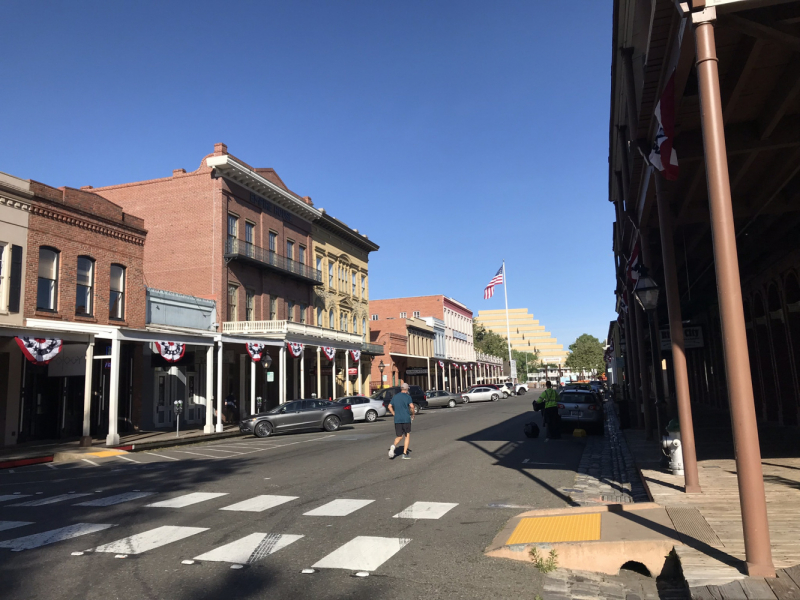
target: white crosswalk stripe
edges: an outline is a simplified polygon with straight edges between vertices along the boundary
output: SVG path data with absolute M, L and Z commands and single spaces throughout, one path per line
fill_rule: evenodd
M 28 497 L 31 495 L 27 494 L 17 494 L 13 495 L 0 495 L 0 502 L 4 502 L 13 500 L 17 500 L 24 497 Z
M 297 499 L 298 497 L 292 496 L 270 495 L 260 495 L 253 498 L 237 503 L 221 508 L 220 510 L 232 511 L 259 512 L 266 510 Z
M 225 562 L 243 564 L 249 564 L 278 551 L 305 536 L 302 535 L 254 533 L 195 557 L 195 560 Z
M 110 506 L 150 496 L 155 494 L 155 492 L 129 492 L 106 497 L 77 503 L 76 506 L 82 506 L 101 507 Z
M 112 524 L 101 524 L 79 523 L 77 524 L 31 535 L 0 542 L 0 548 L 7 548 L 13 551 L 17 551 L 33 549 L 54 543 L 73 538 L 97 532 L 115 526 Z
M 358 499 L 337 499 L 303 514 L 306 516 L 346 516 L 374 502 L 374 500 Z
M 23 526 L 27 525 L 32 524 L 32 522 L 18 521 L 0 521 L 0 531 L 3 531 Z
M 171 499 L 145 505 L 148 507 L 175 508 L 181 508 L 209 500 L 227 495 L 227 493 L 194 492 L 180 496 Z
M 416 502 L 393 517 L 393 518 L 416 519 L 438 519 L 459 504 L 455 503 L 430 502 Z
M 163 526 L 96 547 L 93 552 L 99 552 L 121 554 L 139 554 L 186 538 L 208 530 L 209 528 L 173 526 Z
M 50 497 L 8 505 L 9 506 L 40 506 L 52 504 L 90 495 L 90 493 L 69 493 Z
M 358 536 L 326 556 L 311 567 L 314 568 L 324 568 L 345 569 L 353 571 L 374 571 L 411 541 L 406 538 L 394 538 L 363 536 Z

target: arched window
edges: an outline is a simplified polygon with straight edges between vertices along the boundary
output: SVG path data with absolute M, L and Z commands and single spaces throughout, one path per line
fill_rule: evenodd
M 322 307 L 317 307 L 316 312 L 316 326 L 321 327 L 323 326 L 323 311 Z
M 357 334 L 357 317 L 354 315 L 352 319 L 353 333 L 356 334 Z
M 110 271 L 109 318 L 115 320 L 124 320 L 125 314 L 125 267 L 121 265 L 112 264 Z
M 362 335 L 365 336 L 366 336 L 367 332 L 367 328 L 366 323 L 367 322 L 365 318 L 363 318 L 362 321 Z
M 38 281 L 37 290 L 37 310 L 56 311 L 57 307 L 59 260 L 59 252 L 52 248 L 41 247 L 39 251 Z
M 93 298 L 94 276 L 94 267 L 95 261 L 91 258 L 87 256 L 79 256 L 77 260 L 76 298 L 75 315 L 89 316 L 93 316 Z
M 331 330 L 335 329 L 334 313 L 333 309 L 329 309 L 329 318 L 328 323 Z

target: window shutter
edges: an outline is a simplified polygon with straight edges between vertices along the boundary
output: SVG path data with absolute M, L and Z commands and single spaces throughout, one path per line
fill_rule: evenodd
M 8 310 L 13 313 L 18 313 L 20 309 L 21 283 L 22 277 L 22 247 L 14 245 L 12 245 L 11 252 L 11 261 Z

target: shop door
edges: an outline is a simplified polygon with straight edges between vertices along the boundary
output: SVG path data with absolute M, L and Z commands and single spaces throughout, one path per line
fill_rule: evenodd
M 185 389 L 186 393 L 186 397 L 184 407 L 184 415 L 187 423 L 194 423 L 199 420 L 204 413 L 205 406 L 195 403 L 197 390 L 196 386 L 197 380 L 197 373 L 186 373 L 186 385 Z
M 156 400 L 154 408 L 154 423 L 157 428 L 166 427 L 171 427 L 174 422 L 174 418 L 173 403 L 176 397 L 176 392 L 175 388 L 176 378 L 172 377 L 169 372 L 161 371 L 157 371 L 155 381 L 155 396 Z

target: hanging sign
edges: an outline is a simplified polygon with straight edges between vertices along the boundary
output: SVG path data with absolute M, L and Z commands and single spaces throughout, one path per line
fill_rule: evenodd
M 245 343 L 247 352 L 253 361 L 254 362 L 258 362 L 261 360 L 262 354 L 266 345 L 265 343 L 251 342 Z
M 184 343 L 162 341 L 154 343 L 157 350 L 161 356 L 161 357 L 170 362 L 177 362 L 184 356 L 186 344 Z
M 352 376 L 356 376 L 358 373 L 358 369 L 354 367 L 350 367 L 349 369 L 348 367 L 348 375 Z
M 303 351 L 304 345 L 301 343 L 291 342 L 287 342 L 287 345 L 291 354 L 295 358 L 299 358 Z
M 16 337 L 15 340 L 22 352 L 29 361 L 35 364 L 45 365 L 58 355 L 62 348 L 62 340 L 57 338 L 46 338 Z
M 358 362 L 360 358 L 361 354 L 361 350 L 351 350 L 350 353 L 354 361 Z
M 325 355 L 328 359 L 329 360 L 333 361 L 335 356 L 336 349 L 332 347 L 322 347 L 322 350 Z
M 408 367 L 405 372 L 406 376 L 424 376 L 428 374 L 428 369 L 424 367 Z

